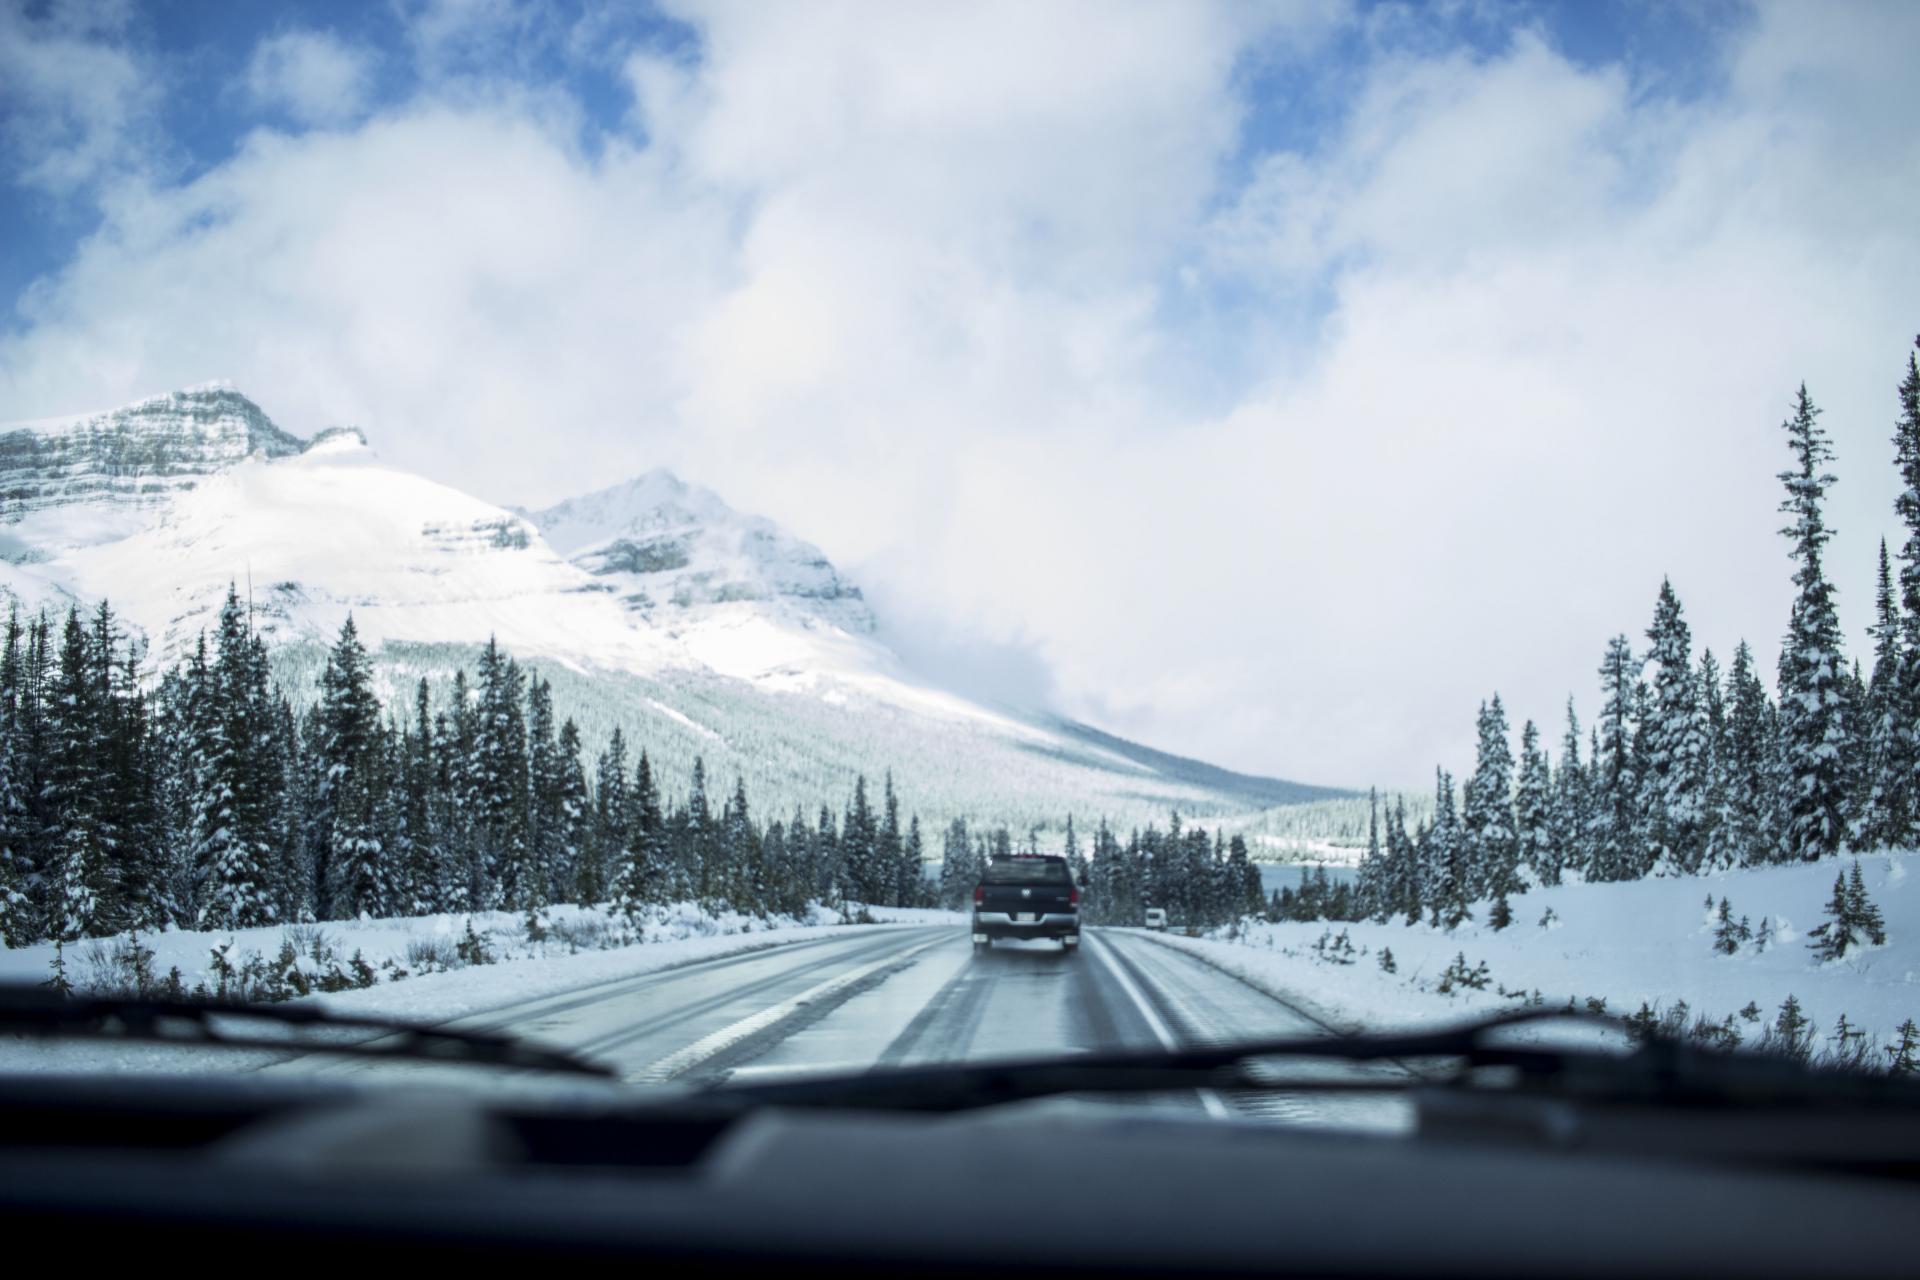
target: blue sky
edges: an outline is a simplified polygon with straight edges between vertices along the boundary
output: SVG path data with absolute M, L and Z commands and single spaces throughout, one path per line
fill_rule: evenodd
M 523 6 L 512 20 L 512 35 L 424 58 L 416 43 L 417 22 L 431 6 L 306 0 L 251 4 L 209 0 L 164 0 L 144 6 L 102 6 L 102 41 L 127 52 L 157 91 L 143 125 L 153 174 L 163 182 L 188 182 L 230 158 L 249 132 L 262 127 L 299 132 L 312 125 L 240 89 L 262 42 L 290 32 L 318 33 L 368 54 L 362 106 L 368 114 L 402 106 L 451 76 L 470 75 L 553 89 L 580 111 L 579 143 L 586 153 L 634 130 L 632 89 L 621 72 L 626 51 L 646 47 L 695 64 L 701 56 L 699 29 L 648 4 L 595 5 L 578 0 Z M 1469 50 L 1484 56 L 1500 52 L 1518 27 L 1538 28 L 1567 59 L 1582 66 L 1628 66 L 1642 95 L 1693 98 L 1712 89 L 1720 77 L 1714 41 L 1749 15 L 1739 0 L 1687 5 L 1524 2 L 1419 6 L 1417 19 L 1399 3 L 1365 3 L 1304 61 L 1294 50 L 1249 46 L 1235 71 L 1244 118 L 1219 191 L 1224 200 L 1259 156 L 1282 150 L 1314 155 L 1333 134 L 1368 63 L 1410 49 Z M 0 294 L 16 304 L 27 285 L 58 270 L 101 221 L 93 189 L 57 190 L 23 178 L 17 139 L 8 183 L 0 195 L 0 225 L 10 249 L 0 264 Z M 43 1 L 15 7 L 28 25 L 54 26 L 68 5 Z M 7 323 L 22 324 L 15 306 L 8 306 Z
M 1764 3 L 1205 3 L 766 4 L 671 0 L 658 8 L 456 0 L 347 4 L 0 2 L 0 420 L 79 412 L 215 377 L 231 378 L 293 431 L 355 422 L 387 459 L 498 501 L 537 505 L 665 464 L 817 542 L 880 602 L 902 645 L 992 685 L 984 653 L 1004 655 L 1005 688 L 1163 747 L 1310 781 L 1413 783 L 1470 752 L 1473 708 L 1494 690 L 1554 736 L 1566 695 L 1587 701 L 1607 636 L 1643 633 L 1662 577 L 1671 575 L 1700 637 L 1723 657 L 1743 637 L 1770 663 L 1790 591 L 1776 528 L 1778 423 L 1805 378 L 1839 447 L 1834 569 L 1857 646 L 1893 488 L 1886 439 L 1920 285 L 1913 174 L 1920 171 L 1919 5 Z

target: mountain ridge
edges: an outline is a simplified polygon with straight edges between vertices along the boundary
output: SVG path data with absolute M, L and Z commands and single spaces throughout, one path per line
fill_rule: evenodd
M 391 694 L 423 676 L 438 685 L 490 638 L 555 684 L 556 707 L 577 717 L 591 744 L 619 725 L 655 744 L 658 763 L 673 771 L 704 755 L 710 768 L 749 776 L 768 803 L 813 803 L 857 772 L 885 773 L 926 797 L 924 815 L 1051 821 L 1074 809 L 1137 821 L 1156 812 L 1229 813 L 1345 793 L 1236 773 L 1116 738 L 1056 716 L 970 700 L 910 669 L 882 640 L 865 595 L 812 544 L 661 468 L 536 511 L 499 506 L 382 462 L 356 428 L 332 428 L 302 441 L 229 384 L 208 384 L 92 415 L 0 427 L 0 461 L 15 464 L 0 516 L 0 589 L 30 609 L 107 597 L 163 663 L 183 657 L 215 616 L 230 584 L 243 580 L 284 679 L 307 691 L 339 626 L 351 613 Z

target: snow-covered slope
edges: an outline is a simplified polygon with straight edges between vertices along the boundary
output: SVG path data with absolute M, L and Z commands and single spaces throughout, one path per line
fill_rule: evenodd
M 0 426 L 0 464 L 8 481 L 0 514 L 0 589 L 31 609 L 108 598 L 163 663 L 183 655 L 212 623 L 231 583 L 246 591 L 284 679 L 304 683 L 349 612 L 378 660 L 388 695 L 470 663 L 489 636 L 554 679 L 557 708 L 579 718 L 591 748 L 619 725 L 671 772 L 704 755 L 711 771 L 743 774 L 762 803 L 814 805 L 843 793 L 853 772 L 893 769 L 929 821 L 952 814 L 1025 822 L 1093 811 L 1137 821 L 1177 806 L 1187 813 L 1236 813 L 1324 793 L 1159 754 L 1035 712 L 980 705 L 912 672 L 883 644 L 864 598 L 815 547 L 661 470 L 532 514 L 499 507 L 382 463 L 357 430 L 336 429 L 302 442 L 228 385 L 212 384 L 84 418 Z

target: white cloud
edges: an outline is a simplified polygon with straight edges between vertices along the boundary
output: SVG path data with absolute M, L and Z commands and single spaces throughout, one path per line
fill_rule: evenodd
M 254 50 L 244 81 L 253 101 L 264 107 L 284 111 L 303 125 L 328 126 L 348 123 L 364 112 L 372 87 L 375 56 L 370 49 L 351 45 L 324 31 L 294 30 L 263 39 Z
M 144 166 L 143 148 L 149 141 L 144 118 L 156 99 L 155 86 L 133 55 L 115 39 L 128 21 L 122 4 L 55 3 L 31 14 L 22 0 L 0 0 L 0 136 L 15 163 L 14 180 L 63 196 Z
M 1474 706 L 1497 687 L 1515 714 L 1554 720 L 1569 689 L 1586 703 L 1606 636 L 1644 630 L 1661 574 L 1671 574 L 1701 637 L 1723 654 L 1743 635 L 1770 655 L 1790 590 L 1774 507 L 1787 396 L 1806 377 L 1841 450 L 1834 558 L 1850 623 L 1864 625 L 1874 537 L 1891 523 L 1887 436 L 1920 264 L 1910 212 L 1916 92 L 1891 50 L 1915 47 L 1908 10 L 1764 11 L 1726 45 L 1727 86 L 1694 103 L 1650 96 L 1624 71 L 1578 67 L 1526 32 L 1493 57 L 1401 44 L 1360 70 L 1349 109 L 1310 153 L 1267 157 L 1236 180 L 1247 59 L 1316 49 L 1338 11 L 1254 23 L 1246 7 L 1064 5 L 687 7 L 700 59 L 626 58 L 640 140 L 585 154 L 563 102 L 476 80 L 336 133 L 252 139 L 241 155 L 182 189 L 129 192 L 67 271 L 35 292 L 26 333 L 0 343 L 0 417 L 83 409 L 214 376 L 231 376 L 297 430 L 356 420 L 389 458 L 501 499 L 539 502 L 665 461 L 792 527 L 856 570 L 936 658 L 935 618 L 994 650 L 966 676 L 987 686 L 1055 690 L 1068 708 L 1161 745 L 1315 781 L 1419 783 L 1433 761 L 1466 762 Z M 516 21 L 508 10 L 429 33 L 442 51 Z M 1301 297 L 1326 302 L 1313 326 L 1299 324 Z

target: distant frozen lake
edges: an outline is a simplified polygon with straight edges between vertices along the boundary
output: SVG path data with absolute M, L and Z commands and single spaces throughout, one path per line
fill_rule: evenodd
M 1277 864 L 1273 863 L 1256 863 L 1261 875 L 1263 892 L 1269 895 L 1281 888 L 1298 889 L 1304 878 L 1318 864 L 1298 863 Z M 1326 873 L 1332 882 L 1353 881 L 1357 875 L 1357 868 L 1345 865 L 1326 865 Z

